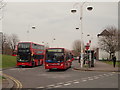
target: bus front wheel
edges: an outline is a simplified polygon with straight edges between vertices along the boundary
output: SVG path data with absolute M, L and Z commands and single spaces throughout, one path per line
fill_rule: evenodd
M 52 69 L 49 69 L 49 71 L 52 71 Z

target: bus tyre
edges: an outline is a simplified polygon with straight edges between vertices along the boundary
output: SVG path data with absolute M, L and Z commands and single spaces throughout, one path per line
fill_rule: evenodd
M 52 69 L 49 69 L 49 71 L 52 71 Z

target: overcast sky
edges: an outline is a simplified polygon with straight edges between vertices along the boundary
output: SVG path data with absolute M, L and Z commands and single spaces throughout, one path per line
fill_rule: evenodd
M 47 43 L 49 43 L 50 46 L 59 47 L 64 47 L 70 49 L 72 48 L 72 44 L 74 40 L 77 40 L 81 38 L 80 34 L 81 32 L 81 30 L 77 30 L 74 28 L 79 27 L 80 27 L 80 19 L 79 21 L 80 14 L 80 10 L 79 6 L 83 3 L 81 2 L 80 1 L 77 5 L 76 3 L 76 2 L 7 2 L 6 6 L 3 11 L 4 17 L 2 27 L 3 25 L 3 29 L 2 29 L 4 33 L 11 34 L 13 33 L 18 35 L 19 39 L 22 41 L 32 41 L 38 43 L 42 43 L 43 41 Z M 87 43 L 89 39 L 92 39 L 92 46 L 96 46 L 97 44 L 97 34 L 101 33 L 107 26 L 113 26 L 118 27 L 118 2 L 92 2 L 84 4 L 83 11 L 83 39 L 85 44 Z M 77 9 L 79 11 L 76 13 L 71 13 L 70 10 L 73 9 L 73 6 L 76 4 L 76 6 L 74 8 Z M 91 6 L 93 6 L 93 10 L 91 11 L 86 10 L 86 7 L 90 5 Z M 31 27 L 35 25 L 36 29 L 32 29 Z M 90 34 L 90 37 L 87 37 L 87 34 Z M 57 40 L 53 41 L 53 39 L 54 38 Z M 29 33 L 27 32 L 29 29 Z

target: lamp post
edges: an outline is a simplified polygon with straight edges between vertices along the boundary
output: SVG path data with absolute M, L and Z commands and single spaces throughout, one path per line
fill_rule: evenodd
M 84 51 L 83 48 L 84 50 L 83 45 L 83 39 L 82 41 L 83 37 L 83 6 L 86 5 L 84 4 L 89 2 L 83 2 L 81 6 L 80 4 L 80 20 L 81 34 L 81 69 L 83 66 L 83 57 Z M 92 6 L 87 6 L 87 10 L 91 11 L 93 8 Z M 76 9 L 72 9 L 71 11 L 72 13 L 76 13 L 78 11 Z M 78 29 L 80 28 L 75 28 Z M 79 3 L 78 2 L 78 4 L 79 4 Z M 77 4 L 76 3 L 76 5 L 77 5 Z

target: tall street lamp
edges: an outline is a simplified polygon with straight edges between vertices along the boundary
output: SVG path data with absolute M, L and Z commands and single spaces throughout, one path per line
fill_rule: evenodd
M 83 53 L 84 55 L 83 50 L 84 52 L 83 43 L 83 39 L 82 41 L 83 37 L 83 23 L 82 25 L 83 21 L 83 6 L 86 5 L 84 4 L 89 2 L 83 2 L 82 5 L 78 5 L 80 6 L 80 20 L 81 34 L 81 69 L 83 66 Z M 91 11 L 93 8 L 92 6 L 87 6 L 87 10 Z M 77 9 L 71 9 L 72 14 L 73 13 L 76 13 L 77 11 Z M 75 28 L 78 29 L 80 28 Z M 78 2 L 78 4 L 79 4 L 79 3 Z M 77 5 L 77 4 L 76 3 L 76 5 Z

